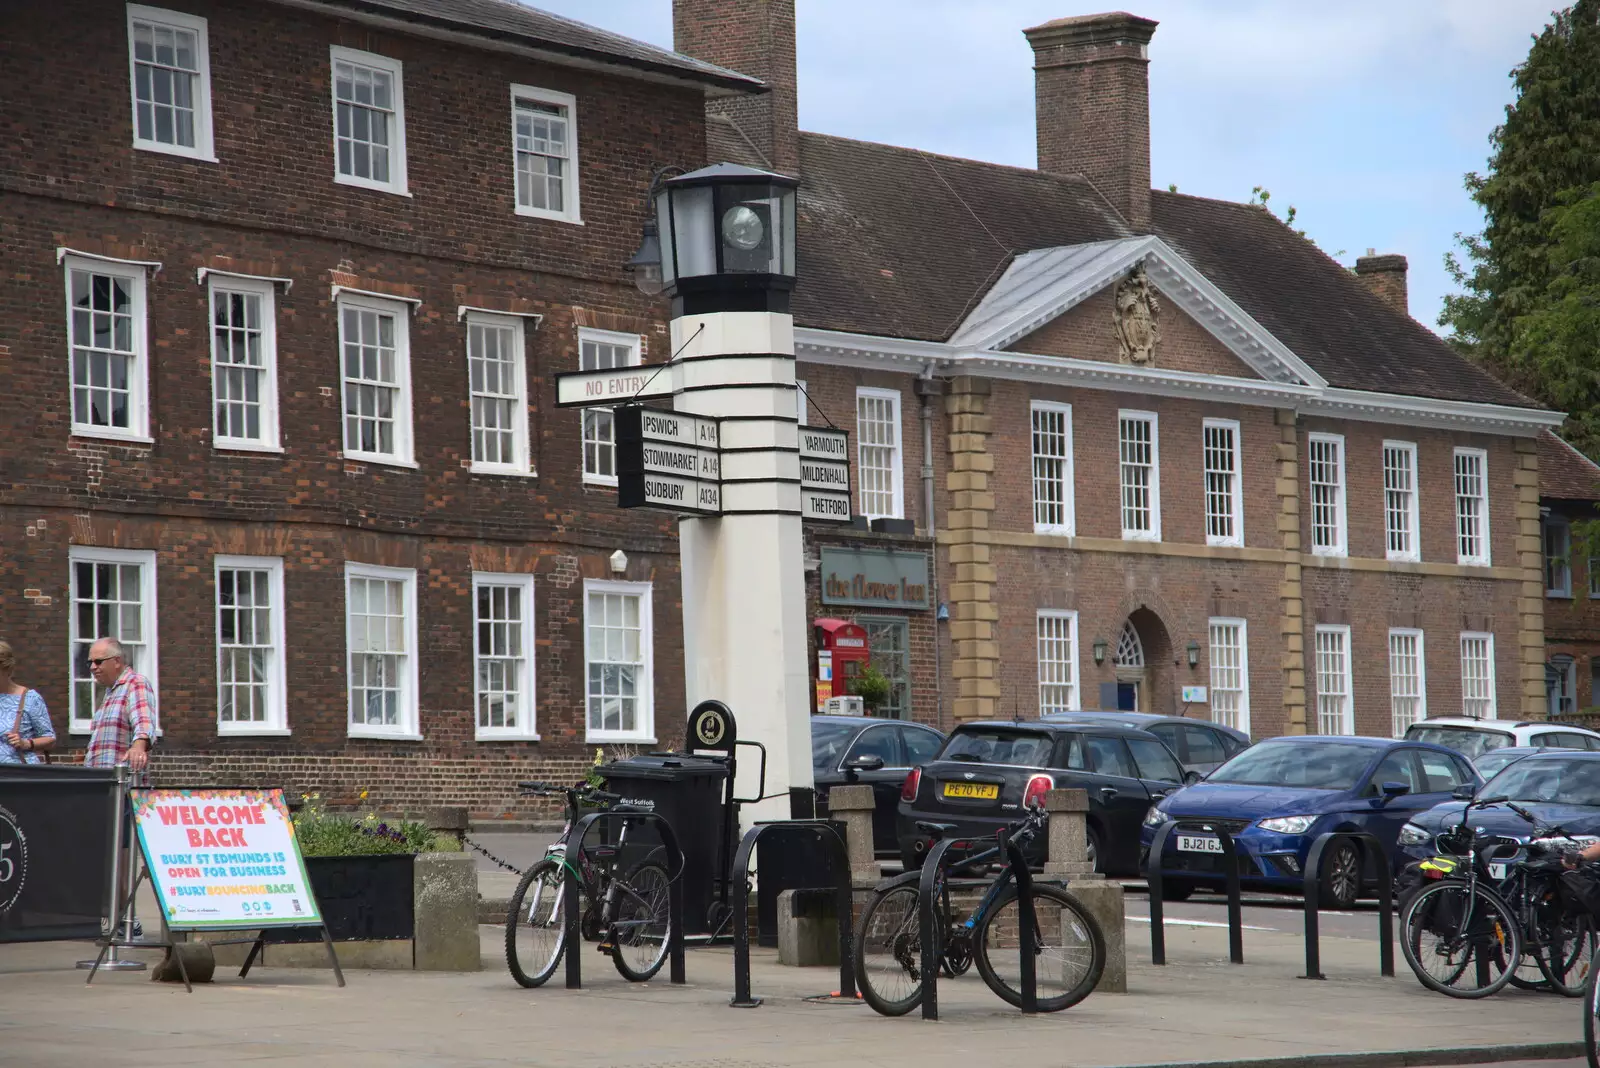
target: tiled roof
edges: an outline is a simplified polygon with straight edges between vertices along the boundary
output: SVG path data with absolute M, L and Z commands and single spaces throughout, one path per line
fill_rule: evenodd
M 573 58 L 626 67 L 697 82 L 728 91 L 745 92 L 760 91 L 765 85 L 758 79 L 570 19 L 560 17 L 512 0 L 321 0 L 324 7 L 347 9 L 353 17 L 376 16 L 442 29 L 448 29 L 567 55 Z
M 1537 437 L 1538 451 L 1540 496 L 1544 498 L 1593 501 L 1600 500 L 1600 467 L 1551 431 L 1543 431 Z

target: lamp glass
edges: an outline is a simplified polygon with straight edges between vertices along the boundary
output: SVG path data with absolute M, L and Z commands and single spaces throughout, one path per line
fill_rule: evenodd
M 1197 641 L 1192 640 L 1187 643 L 1186 649 L 1187 653 L 1188 663 L 1191 668 L 1196 667 L 1199 659 L 1200 649 L 1199 645 Z
M 713 186 L 692 186 L 684 188 L 671 188 L 668 193 L 672 223 L 670 244 L 663 247 L 664 262 L 669 250 L 675 259 L 675 276 L 679 278 L 717 274 L 716 233 L 713 217 Z

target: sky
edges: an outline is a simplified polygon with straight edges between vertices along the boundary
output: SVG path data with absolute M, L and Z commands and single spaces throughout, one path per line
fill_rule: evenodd
M 1463 174 L 1486 166 L 1489 135 L 1514 97 L 1509 74 L 1548 19 L 1553 0 L 1169 0 L 1128 0 L 1128 11 L 1161 21 L 1150 46 L 1152 183 L 1196 195 L 1244 201 L 1258 184 L 1270 191 L 1273 209 L 1298 208 L 1296 226 L 1347 266 L 1368 249 L 1409 257 L 1411 314 L 1433 327 L 1452 283 L 1442 263 L 1456 233 L 1479 231 L 1483 219 L 1463 187 Z M 1116 4 L 1030 0 L 796 0 L 800 128 L 1019 166 L 1035 164 L 1032 54 L 1020 30 L 1058 17 L 1116 9 Z M 534 6 L 671 48 L 671 0 L 531 0 Z

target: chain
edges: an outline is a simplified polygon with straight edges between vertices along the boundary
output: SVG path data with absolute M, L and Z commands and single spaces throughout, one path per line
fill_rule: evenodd
M 462 840 L 464 844 L 482 855 L 501 868 L 520 876 L 524 874 L 523 870 L 491 853 L 468 836 L 463 835 Z

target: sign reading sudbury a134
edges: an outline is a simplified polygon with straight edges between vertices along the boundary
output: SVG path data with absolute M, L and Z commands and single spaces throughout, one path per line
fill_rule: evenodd
M 615 428 L 618 481 L 618 502 L 621 507 L 654 507 L 701 514 L 721 514 L 720 427 L 715 419 L 630 405 L 613 410 Z

